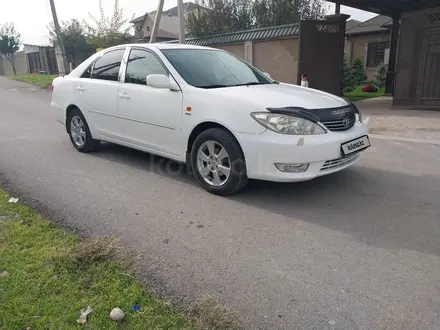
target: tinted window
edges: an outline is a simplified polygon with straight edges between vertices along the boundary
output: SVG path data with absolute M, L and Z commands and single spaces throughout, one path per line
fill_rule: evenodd
M 109 52 L 105 54 L 96 61 L 93 69 L 92 76 L 93 79 L 99 79 L 113 81 L 117 81 L 118 79 L 119 71 L 121 63 L 125 49 L 120 49 Z
M 160 74 L 169 75 L 165 69 L 155 55 L 145 50 L 141 50 L 133 49 L 130 54 L 126 71 L 125 83 L 146 84 L 146 77 L 151 74 Z
M 162 51 L 170 62 L 188 84 L 202 88 L 228 87 L 252 84 L 268 84 L 273 82 L 260 72 L 232 54 L 222 51 L 198 49 L 167 49 Z

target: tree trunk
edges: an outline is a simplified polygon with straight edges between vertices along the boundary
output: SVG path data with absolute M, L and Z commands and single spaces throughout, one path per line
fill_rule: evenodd
M 0 55 L 0 75 L 5 75 L 3 64 L 3 59 L 1 53 Z
M 13 59 L 14 54 L 11 55 L 13 56 L 5 56 L 6 59 L 10 62 L 13 72 L 14 75 L 16 75 L 16 70 L 14 58 Z

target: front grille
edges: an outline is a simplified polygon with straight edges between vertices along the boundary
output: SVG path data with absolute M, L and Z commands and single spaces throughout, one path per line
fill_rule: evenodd
M 348 165 L 353 162 L 357 160 L 358 157 L 360 157 L 360 153 L 356 153 L 354 154 L 335 159 L 326 161 L 323 166 L 322 165 L 321 171 L 332 169 Z
M 356 119 L 355 113 L 351 115 L 351 116 L 337 120 L 331 121 L 322 121 L 322 124 L 331 131 L 344 131 L 349 129 L 353 127 L 355 123 Z

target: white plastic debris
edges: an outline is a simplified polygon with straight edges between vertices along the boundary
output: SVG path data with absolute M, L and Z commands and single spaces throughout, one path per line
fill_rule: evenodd
M 77 319 L 77 323 L 81 324 L 85 324 L 87 321 L 87 316 L 93 311 L 91 307 L 89 306 L 85 309 L 81 309 L 80 312 L 80 316 L 78 320 Z
M 116 322 L 122 321 L 125 315 L 123 311 L 120 308 L 116 307 L 115 309 L 114 307 L 110 313 L 110 319 L 114 320 L 112 321 L 118 321 Z
M 5 277 L 9 275 L 8 271 L 4 271 L 0 272 L 0 277 Z
M 16 203 L 20 200 L 17 198 L 11 197 L 8 202 L 11 203 Z
M 334 320 L 330 320 L 328 323 L 328 324 L 333 326 L 337 324 L 336 323 Z

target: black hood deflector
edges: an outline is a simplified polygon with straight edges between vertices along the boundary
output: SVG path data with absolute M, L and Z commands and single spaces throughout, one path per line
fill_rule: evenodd
M 288 115 L 295 116 L 309 120 L 313 122 L 324 122 L 341 120 L 342 119 L 355 116 L 357 109 L 355 105 L 350 102 L 344 106 L 331 108 L 309 109 L 304 108 L 300 107 L 291 107 L 271 108 L 267 108 L 268 111 L 272 113 Z

